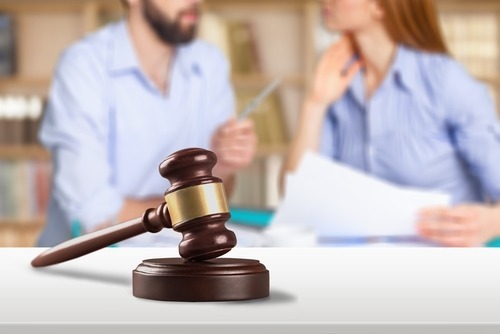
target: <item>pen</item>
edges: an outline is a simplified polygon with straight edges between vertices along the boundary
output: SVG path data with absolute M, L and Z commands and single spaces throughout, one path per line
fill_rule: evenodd
M 275 79 L 269 84 L 260 92 L 258 96 L 251 100 L 245 107 L 240 114 L 238 118 L 240 121 L 248 117 L 262 102 L 266 97 L 278 87 L 282 80 L 282 79 L 283 78 L 279 77 Z

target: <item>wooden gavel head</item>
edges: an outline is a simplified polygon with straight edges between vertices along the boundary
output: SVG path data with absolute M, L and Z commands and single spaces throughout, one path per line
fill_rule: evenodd
M 183 238 L 179 245 L 179 253 L 184 259 L 199 261 L 215 258 L 228 252 L 236 245 L 236 237 L 234 233 L 226 228 L 225 223 L 230 217 L 229 210 L 222 180 L 212 175 L 212 169 L 215 165 L 217 160 L 216 156 L 212 151 L 196 148 L 191 148 L 175 152 L 164 160 L 159 167 L 160 174 L 169 180 L 171 185 L 164 194 L 168 213 L 172 227 L 176 231 L 182 233 Z

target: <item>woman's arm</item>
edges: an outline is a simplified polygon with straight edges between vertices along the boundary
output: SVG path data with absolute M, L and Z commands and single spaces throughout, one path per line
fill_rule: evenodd
M 479 205 L 464 205 L 451 208 L 434 208 L 423 210 L 420 216 L 420 220 L 418 224 L 419 231 L 422 236 L 430 240 L 447 246 L 464 247 L 482 246 L 496 237 L 500 237 L 500 203 L 493 206 Z
M 309 98 L 304 103 L 299 118 L 297 132 L 292 142 L 284 167 L 284 172 L 293 172 L 297 167 L 304 152 L 309 151 L 307 150 L 317 151 L 319 147 L 320 136 L 322 131 L 324 119 L 328 106 L 326 103 Z
M 298 127 L 297 131 L 281 173 L 281 184 L 285 173 L 294 171 L 297 167 L 304 152 L 308 150 L 318 150 L 320 137 L 322 132 L 323 125 L 328 106 L 340 99 L 345 92 L 348 86 L 361 67 L 360 59 L 350 63 L 354 58 L 354 51 L 350 39 L 344 36 L 326 51 L 317 67 L 310 91 L 305 101 L 299 117 Z
M 496 205 L 466 204 L 451 208 L 432 208 L 423 211 L 418 224 L 421 235 L 439 243 L 450 246 L 481 246 L 500 234 L 500 171 L 498 167 L 500 163 L 500 127 L 498 123 L 494 105 L 485 86 L 475 81 L 459 66 L 453 61 L 447 61 L 441 69 L 445 80 L 441 86 L 442 93 L 441 98 L 446 108 L 448 127 L 456 152 L 463 162 L 469 174 L 480 187 L 484 196 Z

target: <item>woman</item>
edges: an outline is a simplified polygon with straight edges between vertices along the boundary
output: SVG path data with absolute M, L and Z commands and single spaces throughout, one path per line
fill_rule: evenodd
M 323 15 L 327 28 L 343 32 L 343 37 L 326 51 L 319 64 L 309 93 L 302 108 L 297 134 L 284 167 L 286 171 L 294 171 L 305 150 L 313 150 L 377 177 L 405 186 L 444 191 L 452 195 L 454 207 L 449 208 L 424 208 L 417 222 L 422 237 L 450 246 L 468 246 L 481 245 L 500 233 L 500 171 L 500 128 L 497 123 L 494 107 L 485 87 L 469 76 L 462 67 L 449 56 L 441 34 L 433 0 L 323 0 Z

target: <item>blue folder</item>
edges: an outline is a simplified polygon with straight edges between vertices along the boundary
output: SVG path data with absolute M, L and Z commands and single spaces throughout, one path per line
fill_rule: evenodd
M 269 225 L 274 214 L 274 210 L 259 209 L 255 209 L 236 207 L 231 207 L 230 209 L 231 217 L 230 221 L 237 224 L 247 225 L 259 227 L 265 227 Z
M 492 240 L 486 244 L 486 247 L 500 247 L 500 237 L 498 238 L 496 238 Z

